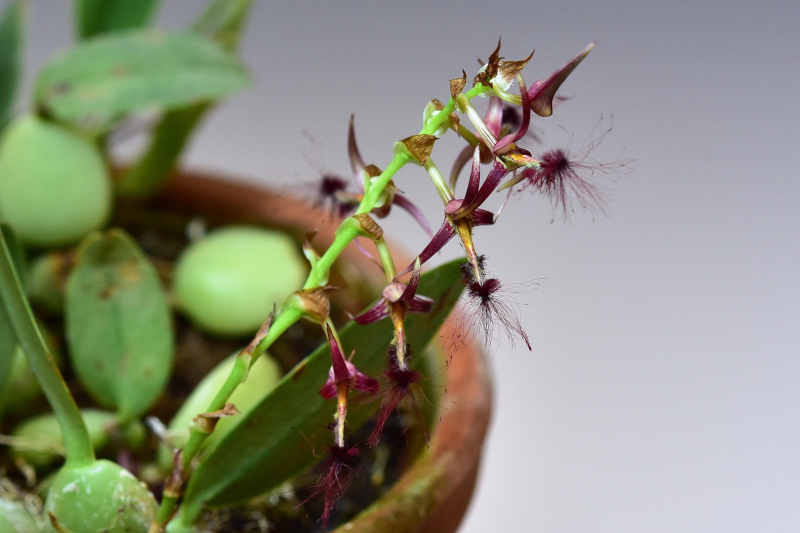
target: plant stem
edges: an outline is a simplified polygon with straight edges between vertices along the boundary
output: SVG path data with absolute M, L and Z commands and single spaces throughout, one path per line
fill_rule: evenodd
M 205 412 L 211 412 L 221 409 L 246 375 L 250 365 L 269 348 L 276 338 L 303 316 L 302 310 L 292 306 L 284 306 L 278 313 L 266 337 L 258 344 L 251 357 L 239 357 L 236 362 L 228 378 Z M 303 289 L 311 289 L 323 285 L 328 278 L 330 269 L 344 250 L 360 233 L 345 219 L 336 231 L 333 243 L 313 265 Z M 365 185 L 365 194 L 355 214 L 370 213 L 379 200 L 382 193 L 395 174 L 404 166 L 415 159 L 408 152 L 401 151 L 396 153 L 382 174 Z M 192 427 L 187 443 L 182 451 L 184 468 L 188 470 L 192 460 L 209 434 Z M 430 118 L 419 134 L 433 134 L 456 108 L 455 103 L 451 98 L 440 113 Z M 163 498 L 158 514 L 158 521 L 163 524 L 172 516 L 178 498 Z M 440 187 L 443 184 L 448 194 L 452 200 L 452 193 L 440 173 L 431 162 L 431 167 L 435 172 L 426 167 L 441 195 Z M 482 85 L 478 85 L 458 97 L 467 100 L 492 90 Z M 378 250 L 385 268 L 389 265 L 394 269 L 393 261 L 387 247 L 378 245 Z M 390 283 L 395 273 L 389 278 L 390 270 L 385 272 Z
M 0 231 L 0 295 L 12 324 L 17 338 L 24 351 L 30 367 L 49 402 L 59 423 L 63 435 L 66 454 L 66 466 L 84 466 L 90 464 L 96 459 L 83 418 L 62 377 L 42 337 L 15 270 L 5 236 Z

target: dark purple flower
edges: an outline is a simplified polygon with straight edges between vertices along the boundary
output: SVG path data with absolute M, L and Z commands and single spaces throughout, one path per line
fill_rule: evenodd
M 372 307 L 363 313 L 351 318 L 360 325 L 366 325 L 391 316 L 391 305 L 401 302 L 405 304 L 405 311 L 413 313 L 428 313 L 432 309 L 433 300 L 425 296 L 416 294 L 421 274 L 421 263 L 418 257 L 413 266 L 412 275 L 407 285 L 395 280 L 384 288 L 382 292 L 382 298 Z
M 374 394 L 378 392 L 379 386 L 378 381 L 358 371 L 354 364 L 344 358 L 339 347 L 338 343 L 331 330 L 330 326 L 327 327 L 329 345 L 331 353 L 332 365 L 329 371 L 329 377 L 319 392 L 325 400 L 329 400 L 337 396 L 340 390 L 344 390 L 345 396 L 350 388 L 370 394 Z

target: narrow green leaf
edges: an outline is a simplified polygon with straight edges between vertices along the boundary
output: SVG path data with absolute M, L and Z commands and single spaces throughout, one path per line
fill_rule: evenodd
M 249 82 L 248 75 L 239 61 L 219 46 L 199 36 L 190 34 L 168 34 L 146 31 L 136 31 L 98 37 L 77 46 L 53 60 L 44 68 L 37 81 L 35 95 L 40 110 L 59 120 L 88 131 L 98 133 L 106 130 L 125 114 L 149 108 L 174 109 L 210 101 L 244 88 Z
M 335 402 L 325 402 L 318 393 L 327 378 L 331 362 L 328 347 L 324 344 L 282 379 L 274 391 L 249 412 L 226 437 L 222 439 L 193 473 L 186 490 L 182 513 L 184 524 L 194 521 L 204 504 L 219 506 L 240 502 L 269 490 L 307 470 L 321 458 L 315 454 L 331 444 L 331 433 L 326 429 L 335 411 Z M 433 312 L 423 315 L 408 315 L 407 332 L 411 346 L 420 353 L 435 335 L 454 306 L 463 289 L 459 265 L 463 260 L 446 264 L 422 276 L 418 293 L 434 298 L 436 303 Z M 385 320 L 366 326 L 360 326 L 350 323 L 339 331 L 344 349 L 348 352 L 355 351 L 354 362 L 361 371 L 377 376 L 385 366 L 386 351 L 393 337 L 391 321 Z M 348 426 L 355 431 L 379 408 L 379 401 L 365 403 L 351 402 L 348 413 Z
M 186 108 L 167 111 L 154 131 L 150 145 L 138 161 L 123 175 L 118 184 L 119 194 L 133 196 L 143 196 L 155 190 L 170 178 L 178 158 L 196 126 L 211 106 L 210 104 L 196 104 Z M 207 39 L 232 52 L 237 49 L 248 14 L 253 0 L 214 0 L 191 27 L 192 32 Z
M 161 394 L 170 374 L 174 349 L 171 316 L 166 294 L 154 268 L 132 238 L 119 229 L 112 229 L 103 234 L 91 234 L 81 244 L 76 265 L 68 279 L 65 297 L 65 320 L 73 367 L 81 382 L 98 403 L 117 409 L 123 421 L 131 420 L 145 413 Z
M 75 0 L 75 13 L 78 36 L 83 39 L 99 34 L 117 32 L 123 30 L 141 28 L 149 25 L 159 3 L 159 0 Z
M 16 0 L 9 3 L 0 20 L 0 133 L 4 130 L 11 117 L 17 89 L 22 73 L 22 55 L 23 51 L 25 2 L 21 0 Z
M 18 343 L 11 319 L 0 298 L 0 420 L 5 406 L 9 382 L 11 378 Z M 10 226 L 4 222 L 0 222 L 0 231 L 5 239 L 8 246 L 15 269 L 19 278 L 22 279 L 22 274 L 25 270 L 21 248 Z

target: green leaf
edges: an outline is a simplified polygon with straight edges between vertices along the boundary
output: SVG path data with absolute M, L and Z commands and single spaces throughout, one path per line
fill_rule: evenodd
M 8 385 L 11 377 L 17 349 L 17 338 L 9 315 L 0 298 L 0 420 L 6 401 L 5 395 L 8 391 Z M 0 230 L 7 243 L 17 275 L 22 279 L 22 275 L 25 270 L 22 250 L 10 226 L 4 222 L 0 222 Z
M 97 402 L 117 409 L 123 422 L 143 415 L 160 395 L 170 375 L 174 350 L 171 316 L 166 294 L 152 265 L 131 237 L 119 229 L 110 229 L 104 234 L 95 233 L 87 237 L 81 245 L 76 265 L 68 279 L 65 297 L 65 318 L 72 363 L 77 376 Z
M 159 0 L 75 0 L 75 6 L 78 35 L 83 39 L 99 34 L 117 32 L 123 30 L 140 28 L 149 25 L 159 3 Z
M 227 50 L 234 51 L 238 48 L 243 28 L 254 0 L 214 0 L 191 27 L 191 31 L 215 42 Z
M 118 184 L 120 194 L 132 196 L 143 196 L 155 190 L 170 178 L 176 164 L 177 159 L 188 141 L 194 129 L 211 106 L 210 104 L 197 104 L 186 108 L 167 111 L 155 129 L 150 145 L 140 159 L 123 175 Z M 253 0 L 215 0 L 192 26 L 190 31 L 215 43 L 231 52 L 235 51 L 238 47 L 244 25 Z
M 247 73 L 238 60 L 220 47 L 199 36 L 188 34 L 166 34 L 147 30 L 102 36 L 79 45 L 50 62 L 41 73 L 36 85 L 36 101 L 41 111 L 59 120 L 88 131 L 99 133 L 108 129 L 125 114 L 150 108 L 173 109 L 210 101 L 244 88 L 250 82 Z
M 194 522 L 203 505 L 223 506 L 241 502 L 273 488 L 307 470 L 321 458 L 313 453 L 333 444 L 331 434 L 326 429 L 336 409 L 335 402 L 325 402 L 318 393 L 327 378 L 331 363 L 328 347 L 324 344 L 284 377 L 273 392 L 254 408 L 237 425 L 209 454 L 192 475 L 185 494 L 182 513 L 184 523 Z M 461 260 L 446 264 L 422 276 L 418 293 L 434 298 L 435 306 L 431 313 L 423 315 L 414 314 L 407 317 L 407 334 L 411 345 L 419 354 L 436 334 L 463 291 L 459 266 Z M 350 323 L 339 331 L 345 352 L 355 351 L 353 362 L 361 371 L 375 375 L 381 372 L 385 365 L 386 351 L 393 337 L 393 327 L 388 319 L 364 327 Z M 348 426 L 355 431 L 377 410 L 380 401 L 363 403 L 351 402 L 348 413 Z
M 20 80 L 22 71 L 22 52 L 24 33 L 24 21 L 25 3 L 20 0 L 10 2 L 0 20 L 0 133 L 4 130 L 11 117 L 18 84 Z

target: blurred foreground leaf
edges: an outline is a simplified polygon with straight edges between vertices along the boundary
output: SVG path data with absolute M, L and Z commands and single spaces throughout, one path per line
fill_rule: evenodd
M 24 19 L 25 3 L 20 0 L 16 0 L 9 3 L 0 19 L 0 134 L 4 130 L 11 117 L 17 89 L 22 73 L 22 61 L 24 30 Z
M 99 34 L 117 32 L 123 30 L 140 28 L 149 25 L 160 0 L 75 0 L 75 13 L 78 35 L 83 39 Z
M 123 195 L 142 196 L 154 191 L 169 178 L 174 169 L 178 158 L 194 129 L 211 106 L 209 102 L 166 112 L 157 126 L 154 128 L 149 146 L 137 162 L 127 170 L 118 183 L 118 191 Z M 214 0 L 192 26 L 190 31 L 211 41 L 232 52 L 238 48 L 243 28 L 253 0 Z
M 98 403 L 117 409 L 122 421 L 129 421 L 145 413 L 158 398 L 167 382 L 172 366 L 174 341 L 171 325 L 171 315 L 166 294 L 154 268 L 132 238 L 119 229 L 112 229 L 103 234 L 96 233 L 87 237 L 81 244 L 76 265 L 68 280 L 65 298 L 66 331 L 70 344 L 71 361 L 78 377 Z
M 147 31 L 137 31 L 104 36 L 82 43 L 50 62 L 41 73 L 36 85 L 36 101 L 41 111 L 78 128 L 96 133 L 105 131 L 126 114 L 150 108 L 173 109 L 213 100 L 241 89 L 248 85 L 249 77 L 240 62 L 222 48 L 197 35 L 187 34 L 169 34 Z

